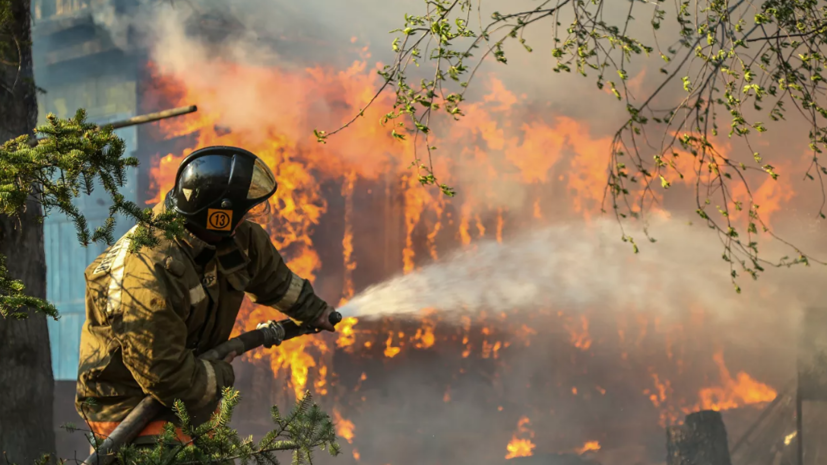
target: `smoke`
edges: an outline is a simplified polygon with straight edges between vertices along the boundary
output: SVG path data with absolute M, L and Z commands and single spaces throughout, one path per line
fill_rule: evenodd
M 390 30 L 402 24 L 405 13 L 421 13 L 424 5 L 420 0 L 389 2 L 362 0 L 351 2 L 300 2 L 252 0 L 217 2 L 198 0 L 179 0 L 172 2 L 141 1 L 129 11 L 119 11 L 112 1 L 95 10 L 95 22 L 109 32 L 114 43 L 123 49 L 146 48 L 161 77 L 171 78 L 191 90 L 201 111 L 220 115 L 220 125 L 255 140 L 268 137 L 261 133 L 262 123 L 283 112 L 291 117 L 278 127 L 293 140 L 309 144 L 314 129 L 333 130 L 357 114 L 364 99 L 347 102 L 350 107 L 342 111 L 340 94 L 354 90 L 330 84 L 327 89 L 310 85 L 307 68 L 319 66 L 338 72 L 356 61 L 365 62 L 368 68 L 358 74 L 371 77 L 368 87 L 377 88 L 381 83 L 372 70 L 375 63 L 388 63 L 392 58 Z M 452 129 L 448 119 L 435 120 L 437 153 L 440 180 L 475 198 L 485 198 L 486 203 L 473 208 L 506 208 L 512 211 L 529 202 L 529 187 L 518 179 L 504 176 L 496 183 L 489 182 L 492 167 L 506 167 L 527 147 L 542 148 L 542 134 L 549 130 L 541 125 L 525 127 L 512 121 L 541 122 L 549 115 L 567 115 L 590 122 L 599 134 L 614 129 L 626 112 L 621 104 L 612 105 L 611 95 L 594 91 L 592 80 L 556 74 L 551 86 L 548 78 L 553 62 L 513 46 L 510 55 L 514 61 L 510 67 L 488 62 L 478 73 L 478 82 L 469 95 L 469 102 L 479 102 L 484 94 L 495 93 L 495 99 L 481 102 L 478 110 L 500 109 L 496 120 L 487 121 L 474 118 L 474 110 L 468 107 L 469 119 L 460 130 Z M 326 157 L 347 162 L 362 171 L 380 157 L 392 157 L 406 167 L 415 157 L 409 147 L 365 147 L 361 140 L 349 140 L 346 132 L 331 139 Z M 391 108 L 390 94 L 376 103 L 376 112 L 356 124 L 378 126 L 377 119 Z M 529 34 L 537 49 L 547 50 L 551 45 L 550 37 L 538 30 Z M 492 13 L 487 5 L 480 12 L 474 11 L 474 22 L 485 21 Z M 536 2 L 522 0 L 508 6 L 516 10 L 536 7 Z M 491 140 L 481 133 L 493 125 L 501 140 Z M 570 138 L 557 147 L 568 150 L 584 141 Z M 481 163 L 472 149 L 476 145 L 485 153 L 488 163 Z M 608 139 L 600 139 L 600 152 L 608 152 Z M 546 151 L 548 158 L 562 159 L 561 155 Z M 588 126 L 577 135 L 589 136 Z M 496 76 L 498 84 L 492 86 L 490 76 Z M 389 137 L 389 128 L 381 128 L 384 136 Z M 269 66 L 273 73 L 259 72 Z M 600 159 L 603 171 L 607 159 Z
M 290 150 L 311 150 L 313 129 L 334 130 L 357 114 L 368 99 L 362 94 L 381 85 L 372 70 L 375 63 L 388 63 L 392 58 L 390 30 L 402 24 L 405 13 L 421 13 L 424 3 L 418 0 L 388 2 L 361 0 L 350 2 L 240 0 L 232 2 L 181 0 L 172 2 L 139 1 L 137 7 L 119 12 L 112 1 L 95 10 L 95 19 L 122 49 L 147 48 L 161 78 L 170 78 L 188 89 L 202 112 L 220 115 L 219 126 L 244 135 L 251 144 L 273 136 L 262 132 L 262 122 L 278 120 L 278 130 L 296 144 Z M 508 47 L 509 66 L 489 60 L 477 74 L 477 82 L 472 86 L 462 122 L 435 120 L 437 176 L 462 194 L 479 201 L 466 205 L 466 214 L 502 208 L 513 212 L 532 202 L 532 183 L 546 180 L 541 176 L 528 181 L 513 173 L 516 159 L 521 172 L 551 173 L 566 185 L 541 194 L 553 201 L 561 194 L 581 198 L 595 195 L 572 180 L 587 170 L 596 178 L 586 180 L 600 191 L 605 180 L 611 136 L 627 116 L 625 103 L 594 87 L 596 77 L 551 72 L 556 61 L 540 53 L 554 46 L 546 26 L 532 26 L 525 37 L 536 52 L 528 53 L 516 42 Z M 341 163 L 363 175 L 376 176 L 377 160 L 391 158 L 406 167 L 416 156 L 410 146 L 383 141 L 390 129 L 379 127 L 377 120 L 392 107 L 388 92 L 368 117 L 357 121 L 360 138 L 344 132 L 331 138 L 321 157 L 337 166 L 333 175 L 342 174 Z M 662 81 L 659 58 L 638 58 L 626 69 L 632 79 L 627 83 L 637 98 L 643 98 Z M 643 18 L 630 24 L 630 34 L 645 40 L 651 35 L 650 5 L 640 5 L 633 16 Z M 340 75 L 338 81 L 314 82 L 308 69 L 320 67 Z M 605 18 L 626 17 L 626 3 L 606 2 Z M 470 16 L 473 24 L 487 21 L 495 7 L 487 4 Z M 660 106 L 683 91 L 677 80 L 656 103 Z M 520 11 L 537 7 L 537 2 L 522 0 L 509 3 L 509 9 Z M 666 27 L 659 37 L 661 45 L 671 44 L 675 31 Z M 690 198 L 687 187 L 673 190 L 670 197 Z M 356 61 L 364 63 L 366 68 L 354 73 L 344 73 Z M 788 142 L 790 132 L 780 130 L 770 136 Z M 570 170 L 573 160 L 588 160 L 588 164 Z M 558 117 L 567 117 L 578 124 L 559 124 Z M 782 156 L 796 159 L 795 145 Z M 783 183 L 788 166 L 780 165 Z M 751 160 L 753 151 L 740 146 Z M 368 143 L 363 135 L 369 131 L 373 136 Z M 496 182 L 492 182 L 492 172 L 498 173 Z M 526 157 L 533 151 L 537 160 Z M 780 196 L 769 190 L 771 199 Z

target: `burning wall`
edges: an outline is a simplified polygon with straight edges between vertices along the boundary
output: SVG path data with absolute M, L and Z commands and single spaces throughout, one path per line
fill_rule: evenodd
M 199 104 L 199 113 L 156 126 L 159 138 L 180 137 L 186 148 L 158 155 L 151 169 L 153 204 L 171 185 L 178 162 L 192 150 L 207 145 L 240 145 L 260 155 L 273 169 L 281 185 L 271 204 L 278 213 L 266 228 L 293 270 L 310 279 L 328 301 L 343 304 L 357 291 L 398 273 L 411 273 L 457 249 L 474 249 L 487 240 L 507 245 L 524 231 L 575 224 L 569 244 L 573 270 L 578 247 L 586 247 L 580 260 L 593 264 L 579 271 L 617 276 L 588 306 L 574 301 L 562 306 L 549 294 L 528 309 L 481 308 L 456 320 L 445 313 L 453 308 L 426 308 L 417 319 L 345 320 L 338 334 L 290 342 L 272 351 L 248 355 L 240 382 L 251 390 L 239 421 L 256 427 L 259 401 L 283 403 L 309 388 L 336 418 L 349 460 L 373 464 L 496 462 L 523 454 L 591 453 L 607 464 L 657 463 L 663 457 L 662 427 L 699 408 L 726 410 L 737 436 L 739 421 L 748 421 L 789 377 L 790 335 L 797 316 L 775 311 L 782 305 L 798 306 L 783 290 L 788 278 L 763 278 L 772 284 L 745 287 L 747 295 L 736 301 L 716 255 L 712 236 L 679 228 L 681 215 L 667 205 L 660 210 L 665 238 L 644 248 L 657 258 L 646 261 L 619 252 L 619 231 L 606 228 L 599 219 L 610 133 L 600 129 L 609 123 L 569 115 L 489 74 L 482 92 L 464 108 L 468 116 L 458 123 L 439 125 L 436 173 L 460 192 L 450 200 L 420 186 L 407 166 L 415 156 L 412 145 L 394 140 L 377 122 L 391 104 L 384 94 L 357 124 L 320 146 L 312 137 L 313 128 L 333 129 L 366 106 L 378 83 L 370 50 L 354 38 L 340 48 L 359 52 L 350 66 L 285 60 L 243 35 L 218 46 L 193 39 L 173 13 L 158 18 L 159 36 L 149 66 L 158 100 L 170 105 Z M 789 181 L 782 179 L 784 188 L 762 187 L 763 203 L 771 220 L 794 199 Z M 275 311 L 246 304 L 236 331 L 276 317 Z M 588 286 L 570 277 L 571 294 L 595 292 Z M 638 278 L 632 298 L 623 274 Z M 793 274 L 798 289 L 808 282 Z

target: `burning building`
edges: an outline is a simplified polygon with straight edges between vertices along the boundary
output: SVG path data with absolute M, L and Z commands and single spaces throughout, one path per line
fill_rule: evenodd
M 781 280 L 734 296 L 725 270 L 718 270 L 712 236 L 678 227 L 680 215 L 665 207 L 655 214 L 665 236 L 638 259 L 600 215 L 610 137 L 604 120 L 549 104 L 547 94 L 529 95 L 507 75 L 488 74 L 465 109 L 466 118 L 437 127 L 435 168 L 442 181 L 458 188 L 459 196 L 450 199 L 420 185 L 409 165 L 417 156 L 413 144 L 397 141 L 378 123 L 393 101 L 383 93 L 353 126 L 319 145 L 312 130 L 336 128 L 367 107 L 379 83 L 373 42 L 357 33 L 342 41 L 342 30 L 323 34 L 293 33 L 311 19 L 307 11 L 280 3 L 284 15 L 264 33 L 240 3 L 222 7 L 197 1 L 197 15 L 166 9 L 162 15 L 134 14 L 128 32 L 149 39 L 144 52 L 133 52 L 135 100 L 129 111 L 150 111 L 197 103 L 200 112 L 137 130 L 141 170 L 136 176 L 136 198 L 148 206 L 158 202 L 171 186 L 180 159 L 205 145 L 241 145 L 262 157 L 276 174 L 280 187 L 271 201 L 275 214 L 266 228 L 293 271 L 313 281 L 316 291 L 330 302 L 344 305 L 365 288 L 393 277 L 422 274 L 431 263 L 451 262 L 458 251 L 479 252 L 478 259 L 461 262 L 477 271 L 455 285 L 479 300 L 423 299 L 416 317 L 347 318 L 335 334 L 290 341 L 270 351 L 256 351 L 237 363 L 237 385 L 244 397 L 234 421 L 243 432 L 257 433 L 268 429 L 267 405 L 286 406 L 308 389 L 334 418 L 347 456 L 329 460 L 352 464 L 461 463 L 519 463 L 529 456 L 574 457 L 610 465 L 654 464 L 664 460 L 663 428 L 702 408 L 722 411 L 735 438 L 795 373 L 790 364 L 796 314 L 773 311 L 787 302 Z M 273 309 L 244 304 L 235 332 L 279 316 Z M 774 218 L 792 199 L 791 190 L 765 188 L 765 212 Z M 491 306 L 493 291 L 532 297 L 530 305 Z M 118 16 L 92 21 L 118 44 Z M 507 251 L 496 260 L 511 260 L 509 269 L 481 252 L 492 247 Z M 544 241 L 525 237 L 525 231 L 552 231 Z

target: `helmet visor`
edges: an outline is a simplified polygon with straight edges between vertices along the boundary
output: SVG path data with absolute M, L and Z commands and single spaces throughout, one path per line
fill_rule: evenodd
M 276 185 L 275 177 L 269 168 L 258 158 L 254 163 L 252 178 L 247 194 L 247 199 L 252 200 L 258 200 L 267 197 L 273 193 Z
M 244 218 L 244 219 L 263 225 L 267 225 L 271 216 L 271 209 L 270 202 L 266 200 L 258 204 L 248 211 Z

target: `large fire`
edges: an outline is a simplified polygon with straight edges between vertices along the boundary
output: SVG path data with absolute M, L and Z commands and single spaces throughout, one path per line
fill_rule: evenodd
M 526 95 L 517 95 L 496 78 L 488 79 L 489 94 L 466 108 L 467 117 L 440 130 L 437 145 L 454 156 L 435 159 L 437 172 L 447 184 L 475 179 L 481 188 L 469 188 L 452 200 L 420 186 L 408 166 L 415 155 L 411 144 L 395 140 L 377 122 L 392 102 L 386 93 L 366 112 L 363 119 L 322 146 L 313 139 L 312 129 L 334 127 L 367 105 L 378 82 L 366 58 L 341 71 L 317 67 L 298 71 L 233 63 L 211 64 L 210 84 L 189 80 L 171 71 L 152 65 L 159 91 L 171 105 L 198 103 L 199 113 L 159 124 L 162 137 L 187 136 L 188 149 L 159 156 L 151 168 L 153 204 L 172 186 L 178 162 L 196 148 L 211 145 L 239 145 L 261 156 L 274 171 L 280 185 L 270 204 L 276 213 L 266 228 L 293 271 L 312 281 L 329 301 L 342 305 L 369 281 L 362 276 L 385 277 L 397 271 L 407 273 L 457 247 L 474 247 L 476 241 L 491 238 L 501 242 L 508 232 L 534 225 L 548 224 L 554 216 L 591 218 L 599 213 L 610 137 L 593 135 L 586 123 L 562 115 L 548 119 L 528 111 Z M 414 351 L 456 355 L 458 372 L 440 391 L 440 402 L 450 405 L 457 399 L 452 384 L 472 367 L 461 360 L 477 360 L 492 364 L 492 384 L 509 374 L 501 355 L 510 350 L 531 353 L 546 344 L 536 318 L 559 322 L 566 335 L 555 339 L 574 350 L 554 358 L 558 378 L 537 388 L 564 390 L 573 402 L 597 402 L 620 391 L 612 389 L 619 380 L 610 376 L 591 382 L 584 377 L 601 371 L 584 368 L 599 357 L 613 357 L 615 370 L 636 370 L 634 393 L 654 408 L 663 425 L 680 421 L 682 413 L 707 408 L 722 410 L 766 403 L 776 396 L 775 390 L 742 371 L 732 378 L 720 351 L 706 358 L 717 365 L 719 379 L 708 379 L 691 394 L 675 389 L 686 368 L 679 349 L 689 343 L 683 326 L 668 327 L 641 310 L 617 316 L 608 332 L 604 321 L 597 325 L 589 313 L 573 314 L 538 303 L 537 315 L 512 319 L 502 312 L 462 318 L 458 326 L 443 324 L 438 309 L 425 309 L 415 326 L 389 320 L 369 325 L 348 317 L 339 326 L 337 335 L 289 341 L 273 351 L 256 351 L 245 356 L 249 362 L 266 364 L 296 397 L 308 389 L 332 402 L 339 436 L 353 446 L 353 458 L 363 461 L 367 450 L 359 441 L 360 425 L 346 417 L 352 405 L 361 403 L 360 385 L 371 377 L 363 371 L 354 384 L 344 385 L 332 355 L 378 357 L 396 363 Z M 527 417 L 522 417 L 516 433 L 503 432 L 507 458 L 529 456 L 538 448 Z M 279 317 L 274 310 L 245 303 L 235 332 L 250 330 L 261 321 Z M 257 94 L 260 108 L 245 116 L 242 109 L 227 110 L 239 82 L 244 82 L 244 92 Z M 791 198 L 789 193 L 767 187 L 759 191 L 765 213 Z M 574 440 L 565 450 L 600 451 L 604 442 L 587 437 Z M 519 184 L 524 199 L 504 203 L 493 191 Z M 642 369 L 628 354 L 635 348 L 652 352 L 653 365 Z M 493 410 L 504 411 L 502 404 L 519 402 L 504 394 L 490 401 Z M 385 217 L 370 218 L 376 228 L 365 226 L 364 203 Z M 475 170 L 459 173 L 451 169 L 460 164 Z M 335 279 L 325 274 L 328 267 L 337 270 Z M 332 258 L 330 243 L 342 253 Z M 325 244 L 314 240 L 324 232 Z

